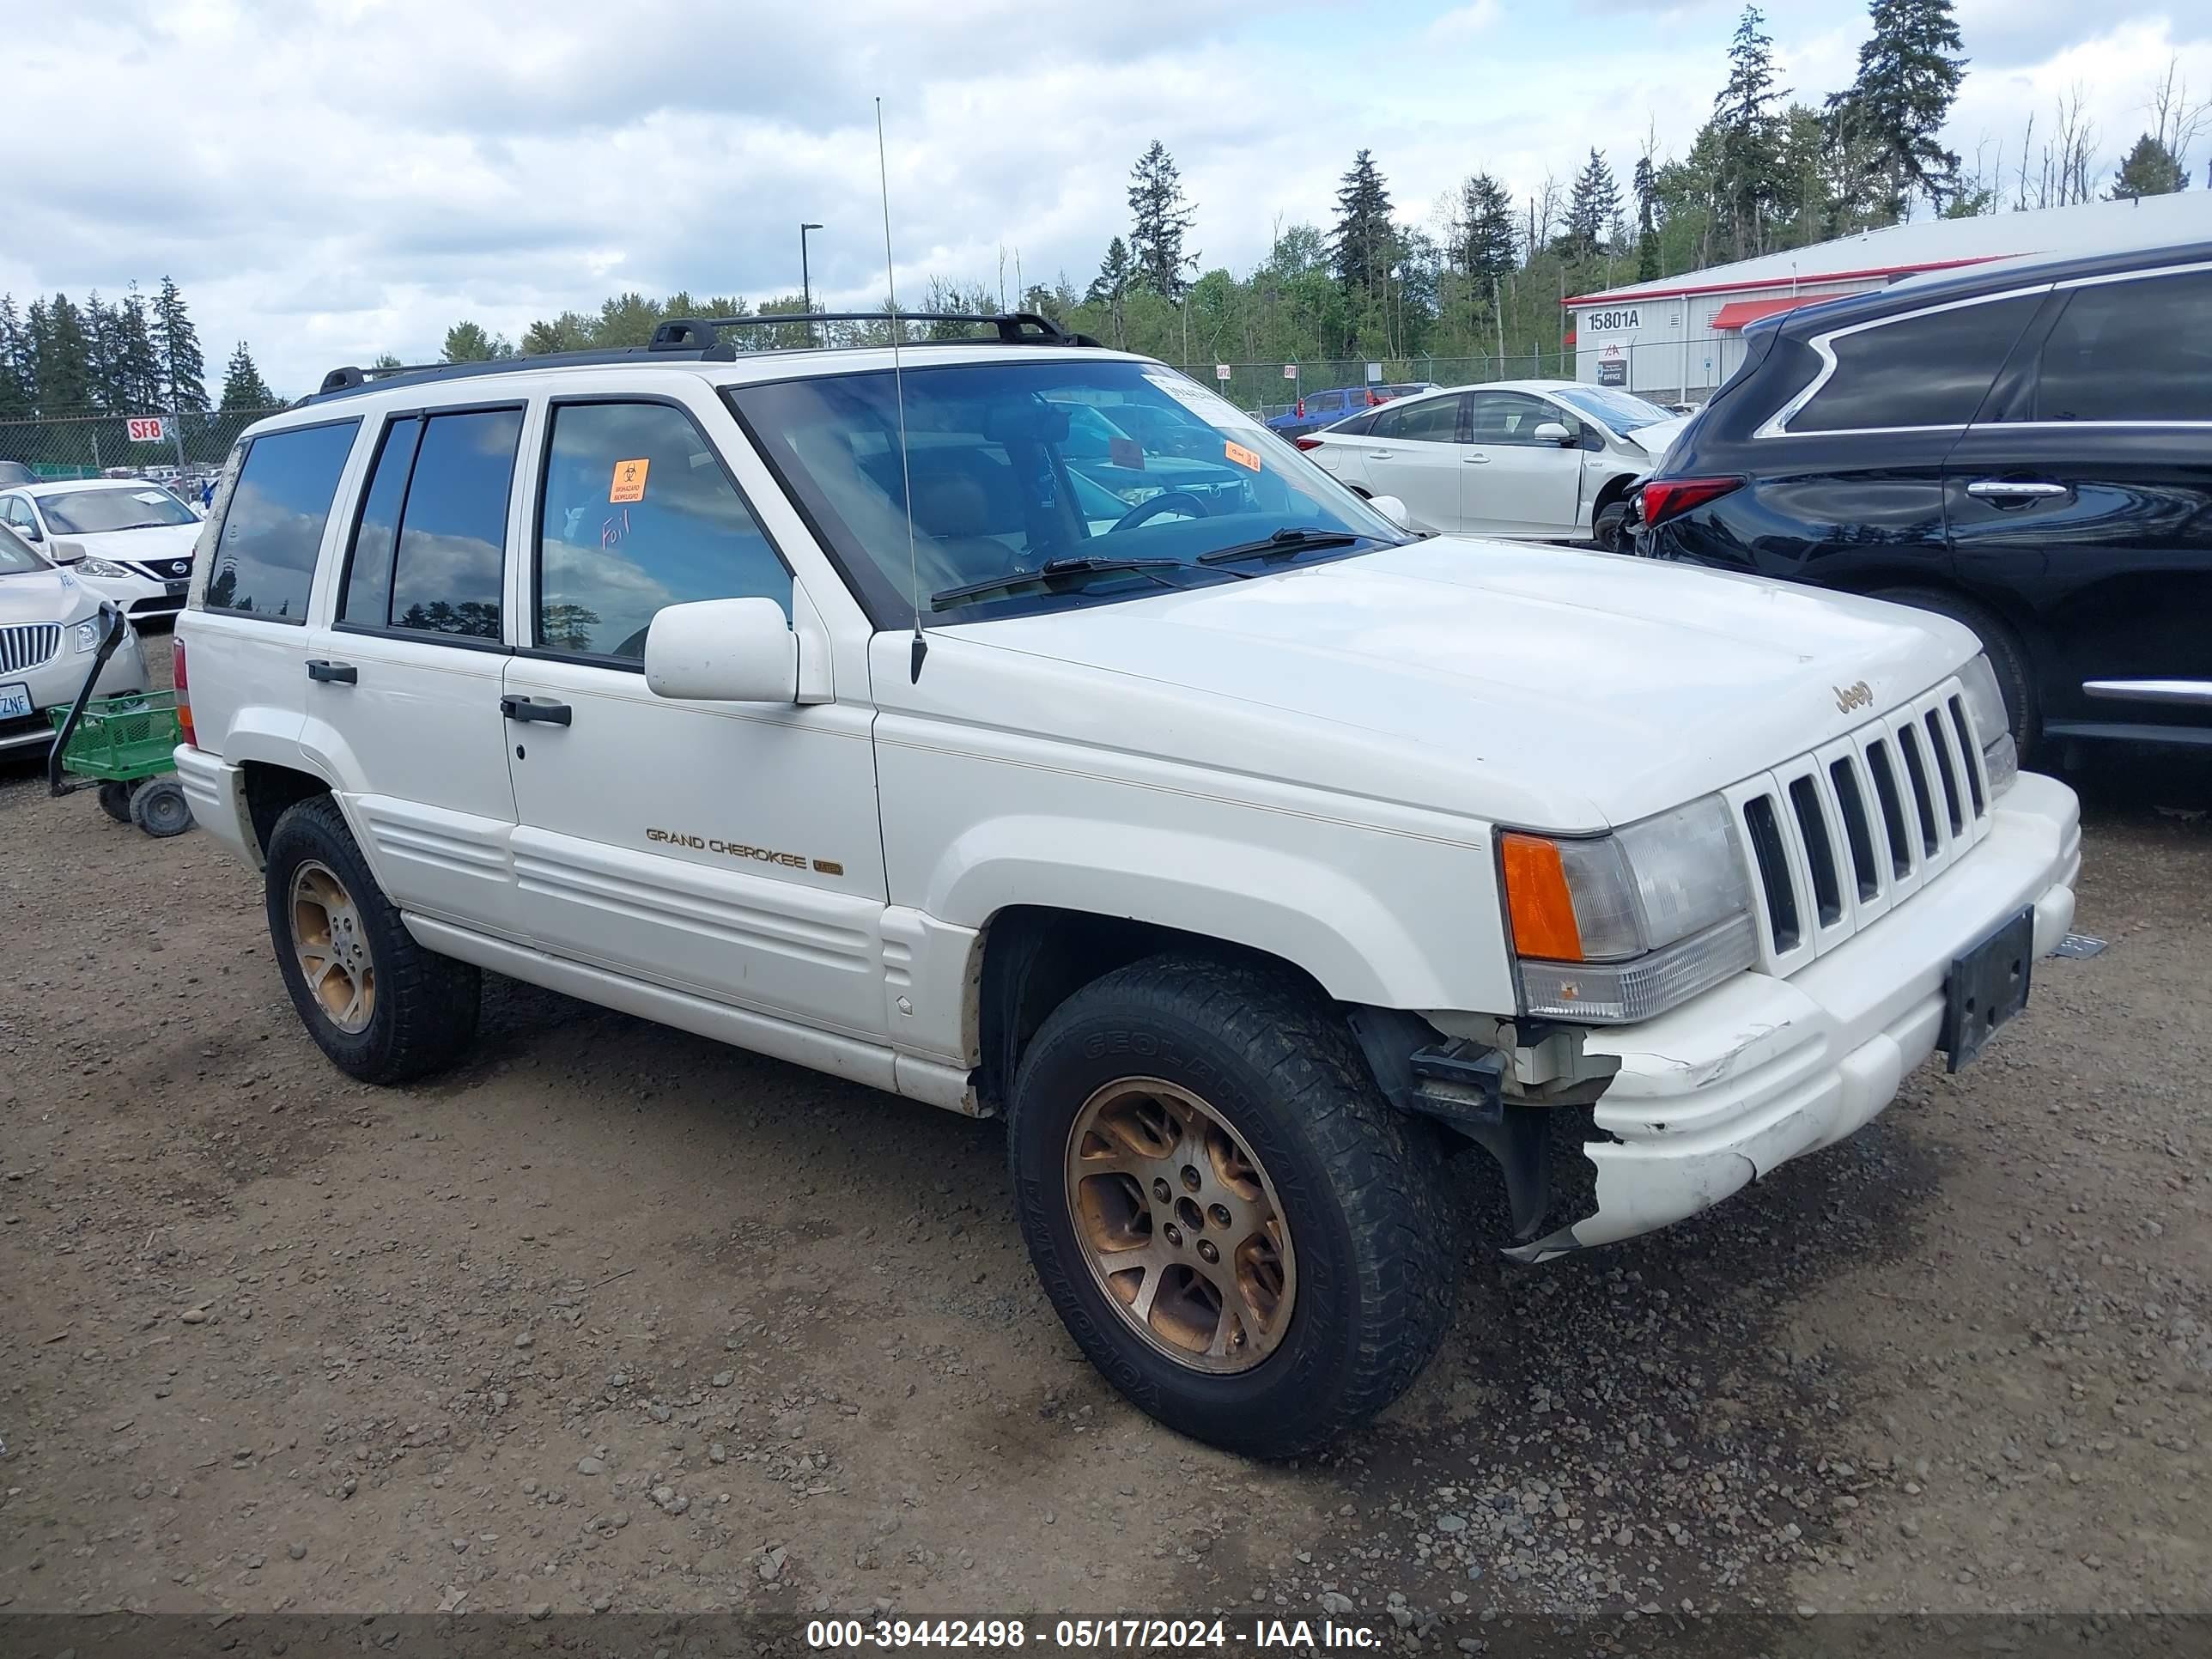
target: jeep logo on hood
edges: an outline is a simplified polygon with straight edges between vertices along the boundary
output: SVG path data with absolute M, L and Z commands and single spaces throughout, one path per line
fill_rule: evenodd
M 1874 701 L 1873 693 L 1866 682 L 1862 680 L 1848 687 L 1834 687 L 1837 704 L 1840 712 L 1847 714 L 1856 708 L 1870 706 Z

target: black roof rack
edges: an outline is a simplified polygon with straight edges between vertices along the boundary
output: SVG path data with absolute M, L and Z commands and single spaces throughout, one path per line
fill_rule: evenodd
M 841 323 L 883 323 L 890 319 L 886 312 L 769 313 L 738 318 L 670 319 L 658 324 L 648 345 L 542 354 L 484 362 L 332 368 L 305 404 L 357 393 L 380 382 L 438 381 L 520 370 L 647 362 L 735 362 L 740 354 L 734 344 L 717 338 L 719 330 Z M 1032 312 L 999 314 L 900 312 L 902 322 L 950 323 L 990 325 L 995 337 L 967 336 L 901 343 L 917 348 L 933 345 L 975 343 L 994 337 L 1000 343 L 1100 348 L 1101 341 L 1066 329 Z M 809 346 L 772 349 L 821 349 L 829 348 Z

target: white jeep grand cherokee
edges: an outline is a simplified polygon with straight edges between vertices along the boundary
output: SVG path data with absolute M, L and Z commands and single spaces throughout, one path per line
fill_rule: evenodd
M 1965 629 L 1923 612 L 1631 558 L 1407 533 L 1210 392 L 1162 366 L 1008 318 L 994 339 L 882 349 L 738 353 L 688 323 L 640 351 L 328 380 L 325 392 L 250 429 L 228 467 L 175 646 L 188 716 L 177 765 L 199 822 L 264 867 L 274 953 L 307 1030 L 347 1073 L 392 1082 L 453 1063 L 471 1041 L 483 968 L 958 1111 L 1005 1117 L 1022 1227 L 1036 1266 L 1074 1339 L 1119 1389 L 1176 1429 L 1263 1455 L 1309 1449 L 1389 1402 L 1446 1332 L 1468 1231 L 1439 1178 L 1446 1156 L 1480 1145 L 1501 1172 L 1512 1255 L 1531 1261 L 1672 1223 L 1866 1122 L 1935 1051 L 1962 1064 L 2026 999 L 2031 965 L 2069 927 L 2078 859 L 2077 803 L 2060 783 L 2016 771 L 1995 678 Z M 1068 453 L 1077 404 L 1130 434 Z

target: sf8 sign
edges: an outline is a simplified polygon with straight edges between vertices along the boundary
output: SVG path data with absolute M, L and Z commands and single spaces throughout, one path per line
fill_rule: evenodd
M 165 435 L 165 417 L 156 416 L 145 417 L 130 417 L 126 422 L 128 441 L 133 443 L 161 441 Z

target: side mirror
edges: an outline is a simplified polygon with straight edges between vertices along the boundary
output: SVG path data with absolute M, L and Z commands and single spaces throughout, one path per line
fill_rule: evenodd
M 36 544 L 44 540 L 43 532 L 34 524 L 26 523 L 19 524 L 10 520 L 9 526 L 23 539 Z
M 1410 520 L 1409 511 L 1401 499 L 1394 495 L 1383 495 L 1369 498 L 1368 505 L 1399 527 L 1409 530 L 1414 528 Z
M 85 558 L 85 550 L 81 543 L 57 538 L 53 542 L 48 556 L 58 563 L 75 563 Z
M 795 703 L 799 694 L 799 641 L 778 604 L 763 597 L 699 601 L 667 606 L 656 613 L 647 632 L 644 658 L 647 684 L 657 696 L 684 700 Z
M 1564 423 L 1554 421 L 1545 421 L 1538 424 L 1534 429 L 1532 435 L 1536 442 L 1567 446 L 1577 441 Z

